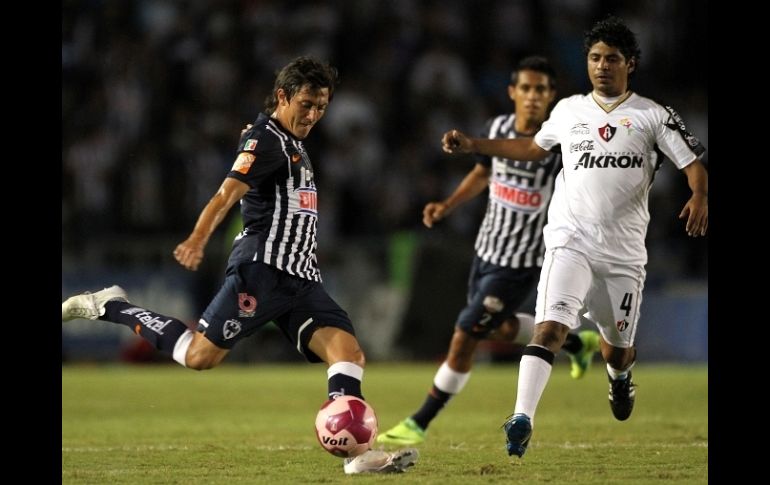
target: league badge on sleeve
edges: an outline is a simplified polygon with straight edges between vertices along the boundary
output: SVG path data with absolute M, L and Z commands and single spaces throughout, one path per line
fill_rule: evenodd
M 248 173 L 249 169 L 255 160 L 255 156 L 253 154 L 241 152 L 238 156 L 231 170 L 239 172 L 245 175 Z

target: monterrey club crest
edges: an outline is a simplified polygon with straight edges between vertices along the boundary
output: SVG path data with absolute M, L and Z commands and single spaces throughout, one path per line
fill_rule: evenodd
M 225 322 L 223 328 L 223 335 L 226 340 L 230 339 L 237 335 L 241 331 L 242 327 L 240 322 L 238 320 L 230 319 Z
M 618 128 L 612 126 L 608 123 L 602 127 L 598 128 L 599 136 L 607 142 L 609 142 L 614 136 Z

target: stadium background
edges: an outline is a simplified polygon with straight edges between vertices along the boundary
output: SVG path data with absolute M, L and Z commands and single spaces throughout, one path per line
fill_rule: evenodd
M 589 90 L 582 50 L 582 32 L 608 11 L 621 15 L 638 35 L 642 49 L 641 67 L 631 86 L 635 91 L 678 108 L 691 130 L 708 146 L 706 51 L 707 4 L 658 0 L 631 2 L 561 0 L 549 1 L 288 1 L 64 1 L 62 23 L 62 296 L 119 282 L 134 301 L 193 323 L 219 286 L 229 245 L 239 220 L 236 211 L 211 240 L 203 266 L 198 273 L 188 273 L 175 264 L 170 251 L 187 235 L 201 209 L 232 164 L 239 130 L 261 111 L 276 70 L 296 55 L 309 54 L 328 59 L 339 68 L 343 79 L 326 118 L 308 139 L 320 186 L 319 257 L 326 288 L 350 314 L 370 360 L 437 359 L 445 349 L 457 311 L 462 307 L 474 236 L 486 204 L 483 197 L 457 211 L 448 221 L 429 231 L 419 221 L 424 203 L 448 195 L 474 162 L 472 157 L 446 157 L 439 149 L 440 134 L 453 127 L 476 133 L 490 115 L 512 109 L 504 93 L 511 69 L 519 58 L 535 53 L 547 55 L 557 67 L 559 97 Z M 707 239 L 688 239 L 677 216 L 688 195 L 686 180 L 667 163 L 655 178 L 650 204 L 648 277 L 637 338 L 642 360 L 707 361 Z M 75 321 L 62 326 L 62 360 L 157 359 L 124 327 Z M 239 345 L 230 361 L 295 360 L 300 358 L 276 331 L 267 330 Z M 480 359 L 515 359 L 516 348 L 482 348 Z

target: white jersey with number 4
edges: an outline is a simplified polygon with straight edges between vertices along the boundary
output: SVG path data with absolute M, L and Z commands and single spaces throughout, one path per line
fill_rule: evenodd
M 535 142 L 546 151 L 560 143 L 563 157 L 563 170 L 558 174 L 544 233 L 546 248 L 568 247 L 581 251 L 594 260 L 644 266 L 647 260 L 645 237 L 649 220 L 648 197 L 654 174 L 661 162 L 657 147 L 680 169 L 690 164 L 706 150 L 697 139 L 688 133 L 680 116 L 671 107 L 664 107 L 649 99 L 632 93 L 609 109 L 589 95 L 575 95 L 560 101 L 535 137 Z

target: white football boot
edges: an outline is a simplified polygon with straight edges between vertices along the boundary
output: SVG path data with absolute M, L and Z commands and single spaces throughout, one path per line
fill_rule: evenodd
M 345 459 L 343 465 L 345 474 L 370 473 L 402 473 L 408 468 L 414 465 L 419 457 L 418 451 L 412 448 L 408 448 L 393 452 L 389 452 L 382 450 L 370 450 L 358 456 Z
M 62 303 L 62 321 L 68 321 L 76 318 L 80 318 L 94 320 L 105 313 L 104 305 L 109 301 L 116 300 L 128 302 L 126 292 L 120 287 L 116 285 L 94 293 L 88 292 L 70 297 Z

